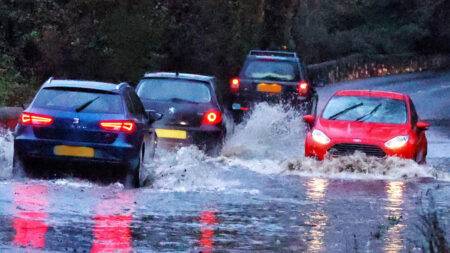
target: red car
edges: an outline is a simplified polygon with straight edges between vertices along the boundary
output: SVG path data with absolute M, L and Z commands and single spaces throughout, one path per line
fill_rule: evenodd
M 350 155 L 358 151 L 374 157 L 396 156 L 402 158 L 414 160 L 419 163 L 425 163 L 427 152 L 427 140 L 425 132 L 431 125 L 424 121 L 420 121 L 411 98 L 407 95 L 393 92 L 358 90 L 343 90 L 335 93 L 326 106 L 320 116 L 306 115 L 303 120 L 308 123 L 310 127 L 305 140 L 305 156 L 312 157 L 322 160 L 329 156 Z

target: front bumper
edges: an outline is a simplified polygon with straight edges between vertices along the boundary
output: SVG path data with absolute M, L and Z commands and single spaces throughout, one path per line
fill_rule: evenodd
M 311 133 L 308 133 L 305 142 L 305 156 L 317 158 L 319 160 L 323 160 L 330 156 L 332 157 L 346 155 L 350 155 L 356 151 L 362 152 L 369 156 L 382 157 L 388 156 L 414 160 L 416 158 L 414 150 L 416 146 L 412 143 L 408 143 L 403 147 L 395 150 L 385 147 L 384 142 L 378 141 L 369 142 L 367 141 L 359 141 L 355 142 L 355 139 L 344 138 L 334 139 L 328 144 L 325 145 L 317 143 L 312 139 Z M 351 152 L 345 152 L 343 151 L 353 151 Z

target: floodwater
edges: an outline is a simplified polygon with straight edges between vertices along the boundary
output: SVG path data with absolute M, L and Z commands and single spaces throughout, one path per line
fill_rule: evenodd
M 412 95 L 421 117 L 434 123 L 428 134 L 430 147 L 428 165 L 420 166 L 412 162 L 393 158 L 381 160 L 366 157 L 358 154 L 321 163 L 303 157 L 304 126 L 297 114 L 280 106 L 258 105 L 247 120 L 235 128 L 235 132 L 229 137 L 220 157 L 209 157 L 194 147 L 186 147 L 176 151 L 158 151 L 155 163 L 147 166 L 149 181 L 148 185 L 140 189 L 126 189 L 119 183 L 104 184 L 73 177 L 47 180 L 11 179 L 12 144 L 10 135 L 6 134 L 0 138 L 0 205 L 0 251 L 33 251 L 148 252 L 346 252 L 421 252 L 427 241 L 421 230 L 423 222 L 422 215 L 432 211 L 437 213 L 439 225 L 445 233 L 444 238 L 450 240 L 450 73 L 425 73 L 345 83 L 319 89 L 322 105 L 335 90 L 345 88 L 363 89 L 368 88 L 402 91 Z

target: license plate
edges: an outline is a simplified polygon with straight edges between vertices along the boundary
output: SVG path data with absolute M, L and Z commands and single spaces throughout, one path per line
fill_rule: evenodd
M 257 91 L 261 92 L 272 93 L 281 93 L 282 91 L 282 86 L 278 84 L 273 84 L 259 83 L 257 87 Z
M 156 129 L 156 134 L 158 138 L 162 138 L 177 139 L 187 139 L 187 132 L 182 130 L 176 130 L 160 129 Z
M 87 158 L 93 158 L 95 153 L 95 149 L 88 147 L 80 147 L 70 146 L 60 145 L 54 147 L 54 154 L 58 156 L 80 157 Z

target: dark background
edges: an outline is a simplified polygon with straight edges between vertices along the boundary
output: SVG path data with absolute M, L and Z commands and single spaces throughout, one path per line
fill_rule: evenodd
M 215 75 L 223 81 L 223 88 L 225 92 L 226 80 L 237 72 L 249 50 L 254 48 L 267 49 L 286 49 L 298 51 L 307 64 L 318 63 L 357 54 L 365 56 L 380 55 L 421 55 L 446 54 L 450 52 L 450 0 L 444 0 L 73 0 L 0 0 L 0 104 L 7 105 L 21 104 L 48 77 L 87 79 L 106 81 L 127 81 L 136 82 L 147 71 L 169 70 Z

